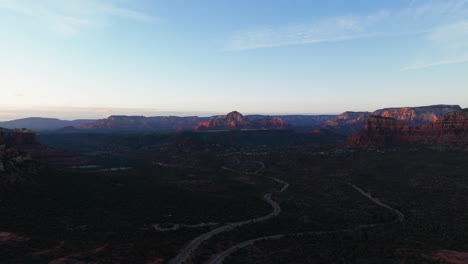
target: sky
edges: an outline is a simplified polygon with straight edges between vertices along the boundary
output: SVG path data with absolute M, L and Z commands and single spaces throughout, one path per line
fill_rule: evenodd
M 468 0 L 290 0 L 0 0 L 0 121 L 30 116 L 56 117 L 65 119 L 106 117 L 113 114 L 150 115 L 178 114 L 183 115 L 205 115 L 225 113 L 234 110 L 244 113 L 303 114 L 338 113 L 348 110 L 354 111 L 373 110 L 386 107 L 455 104 L 467 107 L 468 93 Z

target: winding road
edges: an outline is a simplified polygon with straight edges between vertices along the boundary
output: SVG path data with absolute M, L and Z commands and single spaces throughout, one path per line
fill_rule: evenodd
M 225 225 L 212 230 L 199 236 L 194 239 L 174 258 L 168 263 L 173 264 L 181 264 L 187 261 L 191 255 L 194 250 L 198 248 L 201 243 L 209 239 L 213 236 L 220 233 L 232 230 L 232 229 L 253 223 L 262 222 L 277 216 L 281 213 L 281 209 L 279 205 L 271 199 L 272 193 L 266 193 L 263 198 L 266 202 L 272 206 L 273 210 L 270 214 L 260 217 L 239 222 L 229 223 Z M 282 184 L 283 185 L 279 192 L 283 192 L 288 188 L 289 184 L 281 180 L 276 178 L 272 178 L 273 180 Z M 252 174 L 256 174 L 265 167 L 263 163 L 257 162 L 263 166 Z M 235 170 L 229 169 L 233 171 Z
M 254 244 L 255 242 L 263 240 L 281 239 L 287 235 L 292 235 L 296 236 L 305 235 L 322 235 L 338 233 L 352 232 L 356 230 L 356 229 L 339 229 L 341 230 L 326 231 L 306 232 L 290 234 L 284 234 L 276 235 L 261 237 L 245 241 L 230 248 L 220 253 L 213 258 L 208 264 L 222 264 L 226 257 L 239 250 L 246 247 Z M 404 215 L 399 211 L 383 203 L 369 194 L 364 191 L 360 188 L 353 184 L 347 183 L 349 185 L 365 197 L 372 201 L 374 203 L 391 211 L 399 217 L 397 219 L 391 222 L 377 223 L 376 224 L 360 225 L 357 229 L 363 229 L 384 225 L 396 222 L 400 222 L 404 221 Z

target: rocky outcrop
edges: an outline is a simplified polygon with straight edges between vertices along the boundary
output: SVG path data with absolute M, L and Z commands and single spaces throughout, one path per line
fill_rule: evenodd
M 26 129 L 19 129 L 9 130 L 2 128 L 0 128 L 0 146 L 3 145 L 10 147 L 17 148 L 23 146 L 31 145 L 35 145 L 38 144 L 36 138 L 36 132 L 32 130 Z
M 261 119 L 251 120 L 244 116 L 240 113 L 236 111 L 233 111 L 224 116 L 219 116 L 212 119 L 208 121 L 199 123 L 195 128 L 195 130 L 227 130 L 250 129 L 285 129 L 289 126 L 279 117 L 275 117 L 267 116 Z
M 36 132 L 32 130 L 26 129 L 14 129 L 11 138 L 11 145 L 17 147 L 31 145 L 35 145 L 37 144 L 36 137 Z
M 450 112 L 461 110 L 461 107 L 457 105 L 431 105 L 433 106 L 411 107 L 391 108 L 387 108 L 374 111 L 371 115 L 377 116 L 388 117 L 403 121 L 405 123 L 411 126 L 422 126 L 429 123 L 436 122 L 446 114 Z
M 408 136 L 411 132 L 411 128 L 400 120 L 396 120 L 392 118 L 383 117 L 379 116 L 371 116 L 366 120 L 364 128 L 362 131 L 355 135 L 350 136 L 347 140 L 349 145 L 359 147 L 366 147 L 385 146 L 393 144 L 398 143 L 402 135 L 406 135 Z
M 325 122 L 322 126 L 322 128 L 332 131 L 338 134 L 346 135 L 350 135 L 355 133 L 361 130 L 364 126 L 367 119 L 371 114 L 370 112 L 355 112 L 347 111 L 332 119 Z
M 463 135 L 468 132 L 468 108 L 457 111 L 451 112 L 445 115 L 439 120 L 433 123 L 425 125 L 422 129 L 424 130 L 436 132 L 447 135 L 448 134 Z
M 436 121 L 419 127 L 412 127 L 400 120 L 396 120 L 392 118 L 377 116 L 372 116 L 367 119 L 366 124 L 363 130 L 357 134 L 349 137 L 347 141 L 350 146 L 361 147 L 391 146 L 397 144 L 420 143 L 433 146 L 442 147 L 456 147 L 464 149 L 468 144 L 468 109 L 461 110 L 448 113 Z
M 327 121 L 333 119 L 337 117 L 337 115 L 274 115 L 275 117 L 279 117 L 285 122 L 292 128 L 307 131 L 314 130 L 319 128 Z M 263 115 L 247 115 L 247 119 L 253 120 L 262 119 L 268 116 Z
M 27 154 L 24 153 L 19 149 L 23 146 L 28 146 L 36 144 L 35 137 L 35 132 L 23 129 L 13 131 L 0 128 L 0 189 L 4 186 L 19 183 L 24 181 L 24 178 L 19 174 L 25 167 L 25 163 L 29 158 Z
M 345 112 L 337 117 L 326 122 L 321 128 L 324 128 L 343 135 L 351 135 L 356 133 L 363 129 L 366 123 L 366 120 L 371 116 L 380 116 L 402 121 L 406 124 L 413 127 L 422 126 L 429 123 L 438 121 L 440 119 L 446 114 L 450 112 L 461 110 L 461 107 L 457 105 L 431 105 L 433 106 L 411 107 L 387 108 L 374 111 L 373 113 L 367 112 Z
M 1 128 L 0 126 L 0 146 L 5 144 L 5 132 L 4 128 Z

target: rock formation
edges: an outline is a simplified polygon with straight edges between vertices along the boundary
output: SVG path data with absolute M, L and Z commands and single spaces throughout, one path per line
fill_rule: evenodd
M 22 129 L 13 131 L 0 128 L 0 187 L 6 184 L 12 184 L 24 181 L 24 178 L 19 175 L 24 166 L 25 162 L 29 159 L 29 155 L 20 150 L 24 146 L 31 146 L 36 144 L 35 132 L 30 130 Z
M 367 119 L 371 114 L 370 112 L 355 112 L 347 111 L 332 119 L 327 121 L 323 124 L 322 128 L 327 129 L 336 133 L 344 135 L 350 135 L 355 133 L 361 130 L 364 126 Z
M 208 121 L 199 123 L 195 128 L 195 130 L 221 130 L 256 129 L 286 129 L 287 125 L 281 118 L 275 117 L 267 116 L 261 119 L 250 120 L 237 111 L 233 111 L 224 116 L 219 116 L 212 119 Z
M 352 135 L 363 129 L 367 119 L 371 116 L 378 116 L 391 118 L 402 121 L 406 124 L 413 127 L 423 126 L 424 125 L 438 120 L 443 117 L 446 113 L 461 110 L 461 107 L 457 105 L 432 105 L 434 106 L 411 107 L 388 108 L 377 110 L 372 113 L 368 112 L 345 112 L 337 117 L 326 122 L 322 127 L 343 135 Z
M 431 122 L 435 122 L 441 118 L 447 113 L 455 111 L 461 110 L 461 107 L 457 105 L 431 105 L 433 106 L 412 107 L 390 108 L 381 109 L 373 112 L 372 115 L 393 118 L 397 120 L 401 120 L 407 124 L 411 126 L 422 126 Z
M 171 131 L 192 130 L 202 123 L 208 124 L 212 120 L 223 117 L 225 116 L 221 116 L 205 117 L 201 117 L 193 116 L 189 117 L 167 116 L 148 117 L 140 116 L 111 116 L 106 119 L 102 119 L 82 124 L 76 126 L 77 129 L 119 130 L 164 130 Z M 332 118 L 336 117 L 336 115 L 281 115 L 277 116 L 257 115 L 250 115 L 242 117 L 245 119 L 251 121 L 259 120 L 257 125 L 261 127 L 260 123 L 268 124 L 272 122 L 279 126 L 281 122 L 288 125 L 288 127 L 302 129 L 305 131 L 318 128 L 326 121 Z M 69 127 L 67 129 L 63 129 L 59 131 L 72 131 L 73 129 Z M 232 121 L 240 123 L 239 120 L 230 120 Z
M 21 146 L 31 145 L 35 145 L 37 144 L 36 137 L 36 132 L 32 130 L 26 129 L 14 129 L 13 132 L 11 139 L 11 145 L 18 147 Z
M 434 122 L 418 127 L 412 127 L 400 120 L 396 120 L 388 117 L 372 116 L 367 119 L 366 124 L 363 130 L 357 134 L 349 137 L 347 141 L 350 146 L 363 147 L 390 146 L 397 144 L 420 143 L 427 145 L 442 147 L 452 147 L 457 146 L 464 149 L 468 144 L 468 108 L 448 113 Z
M 280 118 L 295 130 L 300 130 L 304 132 L 317 129 L 321 127 L 326 121 L 333 119 L 337 117 L 337 115 L 273 115 Z M 247 115 L 247 118 L 251 120 L 262 119 L 268 116 L 263 115 Z

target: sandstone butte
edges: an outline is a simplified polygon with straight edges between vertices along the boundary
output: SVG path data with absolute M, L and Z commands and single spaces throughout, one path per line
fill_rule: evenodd
M 199 123 L 195 128 L 195 130 L 225 130 L 248 129 L 285 129 L 289 127 L 281 118 L 268 116 L 260 119 L 250 120 L 237 111 L 233 111 L 223 116 L 219 116 L 209 120 L 209 121 Z

